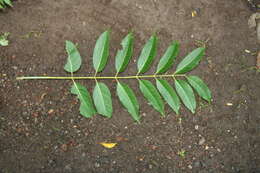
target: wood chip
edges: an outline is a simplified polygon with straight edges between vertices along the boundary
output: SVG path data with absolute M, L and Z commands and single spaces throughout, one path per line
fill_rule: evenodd
M 54 111 L 55 110 L 51 109 L 48 111 L 48 114 L 52 114 Z
M 61 150 L 65 152 L 68 150 L 68 145 L 66 144 L 62 144 L 61 146 Z
M 257 69 L 260 69 L 260 53 L 259 51 L 257 58 L 257 64 L 256 62 Z

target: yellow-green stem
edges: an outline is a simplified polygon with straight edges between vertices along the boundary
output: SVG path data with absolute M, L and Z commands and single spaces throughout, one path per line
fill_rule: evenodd
M 106 79 L 130 79 L 147 78 L 159 78 L 176 77 L 181 77 L 179 76 L 185 77 L 186 75 L 179 74 L 181 75 L 174 74 L 168 75 L 164 74 L 166 75 L 146 75 L 124 76 L 81 76 L 83 77 L 79 76 L 30 76 L 18 77 L 15 79 L 20 80 L 41 80 L 45 79 L 56 80 L 89 80 Z

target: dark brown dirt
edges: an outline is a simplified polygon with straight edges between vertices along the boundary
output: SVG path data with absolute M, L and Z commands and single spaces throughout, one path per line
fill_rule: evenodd
M 19 0 L 14 3 L 14 8 L 0 13 L 0 32 L 10 32 L 10 45 L 6 47 L 0 47 L 0 159 L 0 173 L 70 172 L 79 173 L 132 173 L 136 172 L 163 173 L 193 172 L 208 173 L 232 172 L 237 173 L 255 173 L 260 172 L 260 98 L 260 78 L 254 67 L 256 62 L 256 56 L 245 52 L 246 48 L 253 53 L 259 50 L 256 39 L 256 31 L 248 29 L 247 21 L 251 13 L 243 0 L 190 0 L 186 1 L 176 0 L 161 1 L 155 0 L 82 0 L 73 1 L 69 0 Z M 182 122 L 167 106 L 167 118 L 160 118 L 159 114 L 147 104 L 138 89 L 137 82 L 133 80 L 126 82 L 135 89 L 141 106 L 142 124 L 135 124 L 129 115 L 121 106 L 115 94 L 115 84 L 107 81 L 113 96 L 114 115 L 110 120 L 99 116 L 90 119 L 86 119 L 79 115 L 77 99 L 69 93 L 71 81 L 16 81 L 16 76 L 41 75 L 46 74 L 55 76 L 60 75 L 68 75 L 62 70 L 67 57 L 64 48 L 64 40 L 71 40 L 79 44 L 79 49 L 84 60 L 83 66 L 77 75 L 92 75 L 93 71 L 91 55 L 97 36 L 106 29 L 111 29 L 112 33 L 111 48 L 111 58 L 103 74 L 114 75 L 114 56 L 120 45 L 120 41 L 129 30 L 133 30 L 135 34 L 135 58 L 139 53 L 142 46 L 152 33 L 157 32 L 160 39 L 158 54 L 161 55 L 172 40 L 179 40 L 181 44 L 181 57 L 196 47 L 196 40 L 208 40 L 206 55 L 198 68 L 192 72 L 202 77 L 208 84 L 213 93 L 214 102 L 209 106 L 200 100 L 196 115 L 192 115 L 183 106 L 181 113 Z M 119 143 L 114 149 L 107 149 L 97 144 L 104 141 Z M 125 74 L 135 74 L 136 66 L 133 61 Z M 93 89 L 93 81 L 81 81 L 89 90 Z M 198 15 L 192 19 L 191 14 L 192 10 L 198 10 Z M 186 151 L 185 157 L 181 157 L 178 152 L 182 150 Z M 159 55 L 150 74 L 154 70 L 159 59 Z M 229 107 L 226 103 L 233 103 Z

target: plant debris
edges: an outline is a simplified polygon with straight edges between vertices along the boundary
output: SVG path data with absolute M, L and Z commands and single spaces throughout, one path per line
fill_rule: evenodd
M 9 41 L 7 39 L 10 34 L 9 32 L 6 32 L 1 35 L 0 36 L 0 46 L 8 46 L 9 45 Z

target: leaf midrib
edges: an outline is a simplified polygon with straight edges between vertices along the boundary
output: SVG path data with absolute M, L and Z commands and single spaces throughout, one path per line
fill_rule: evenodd
M 130 42 L 132 42 L 128 40 L 127 42 L 128 43 L 124 45 L 123 43 L 122 46 L 122 50 L 118 50 L 121 51 L 121 54 L 123 58 L 122 59 L 121 64 L 121 68 L 120 66 L 118 71 L 119 71 L 123 70 L 121 69 L 124 68 L 125 65 L 124 65 L 127 60 L 127 58 L 126 58 L 130 52 L 131 51 L 131 47 Z
M 168 87 L 166 83 L 165 86 L 160 82 L 160 84 L 162 87 L 167 93 L 168 96 L 166 97 L 169 99 L 173 102 L 175 103 L 174 99 L 173 99 L 173 96 L 172 93 L 170 91 L 171 88 Z M 166 87 L 165 86 L 166 86 Z
M 209 99 L 210 99 L 209 94 L 207 88 L 204 89 L 204 88 L 199 85 L 196 81 L 191 78 L 189 79 L 192 80 L 193 84 L 197 86 L 195 87 L 197 87 L 199 91 L 198 90 L 199 95 L 200 93 L 204 93 L 207 95 L 203 96 L 203 95 L 200 97 L 204 98 L 204 96 L 206 100 Z M 200 85 L 205 85 L 203 83 Z
M 159 109 L 161 105 L 159 101 L 157 100 L 155 95 L 157 95 L 152 92 L 151 93 L 145 82 L 143 82 L 145 87 L 149 94 L 150 93 L 151 94 L 153 99 L 157 104 L 158 107 L 159 105 Z
M 185 66 L 185 64 L 189 64 L 193 63 L 196 59 L 197 58 L 192 58 L 188 59 L 189 60 L 185 63 L 181 64 L 181 66 L 176 70 L 179 72 L 181 72 Z M 202 51 L 200 51 L 200 53 L 196 56 L 194 57 L 202 56 L 200 55 L 204 52 Z M 188 54 L 187 56 L 189 56 Z
M 72 59 L 71 54 L 76 52 L 76 53 L 80 54 L 77 52 L 76 46 L 74 44 L 73 47 L 72 51 L 68 51 L 70 50 L 66 47 L 66 50 L 69 56 L 68 59 L 70 66 L 71 70 L 70 71 L 72 78 L 73 76 L 73 71 L 74 73 L 73 66 L 71 59 L 71 57 Z
M 166 67 L 167 69 L 167 64 L 169 64 L 171 59 L 174 57 L 175 53 L 175 45 L 171 45 L 169 49 L 170 49 L 170 54 L 169 52 L 170 56 L 166 57 L 168 56 L 164 55 L 166 56 L 165 61 L 164 60 L 161 64 L 163 65 L 161 65 L 162 67 L 157 71 L 163 71 Z M 167 49 L 166 52 L 167 54 Z M 164 58 L 163 56 L 162 59 Z
M 184 93 L 186 93 L 184 89 L 183 90 L 184 86 L 183 88 L 182 85 L 181 86 L 177 80 L 177 84 L 180 86 L 182 87 L 180 87 L 184 94 L 185 99 L 187 100 L 185 101 L 188 101 L 192 108 L 193 110 L 194 108 L 194 107 L 192 103 L 187 95 L 187 94 Z
M 202 92 L 204 91 L 202 87 L 199 85 L 198 85 L 196 81 L 192 79 L 193 85 L 194 85 L 201 91 L 199 92 L 203 91 Z
M 83 99 L 80 101 L 84 102 L 85 105 L 88 105 L 83 96 L 81 93 L 81 92 L 76 83 L 73 81 L 74 82 L 74 86 L 75 86 L 79 94 L 79 96 Z
M 124 47 L 122 48 L 127 50 L 125 52 L 125 54 L 123 51 L 124 57 L 124 59 L 122 65 L 122 69 L 124 66 L 124 64 L 127 60 L 127 58 L 126 58 L 129 54 L 131 51 L 132 47 L 131 46 L 131 41 L 133 40 L 130 40 L 126 43 L 129 43 Z
M 102 98 L 101 101 L 102 99 L 102 104 L 106 113 L 107 112 L 109 111 L 107 110 L 106 107 L 104 100 L 104 96 L 101 91 L 101 87 L 99 85 L 101 84 L 97 83 L 98 90 L 101 92 L 99 92 Z
M 104 46 L 102 43 L 102 47 L 101 56 L 100 54 L 101 58 L 99 60 L 98 67 L 97 65 L 97 70 L 95 71 L 100 71 L 100 69 L 99 69 L 102 63 L 102 60 L 104 55 L 102 54 L 104 54 L 105 46 L 107 42 L 107 32 L 105 35 L 105 39 Z M 101 41 L 100 39 L 99 41 Z
M 145 68 L 146 63 L 149 59 L 149 57 L 151 57 L 153 46 L 154 48 L 154 43 L 156 40 L 155 39 L 157 38 L 152 38 L 152 42 L 151 40 L 152 44 L 149 49 L 149 54 L 146 60 L 144 58 L 144 62 L 141 67 L 139 72 L 143 71 L 144 66 Z
M 125 93 L 132 104 L 131 105 L 132 109 L 133 107 L 135 111 L 138 109 L 134 106 L 135 104 L 132 100 L 128 93 L 127 94 L 126 90 L 122 84 L 120 84 L 123 89 L 124 94 Z M 137 112 L 135 112 L 135 113 L 136 113 Z

